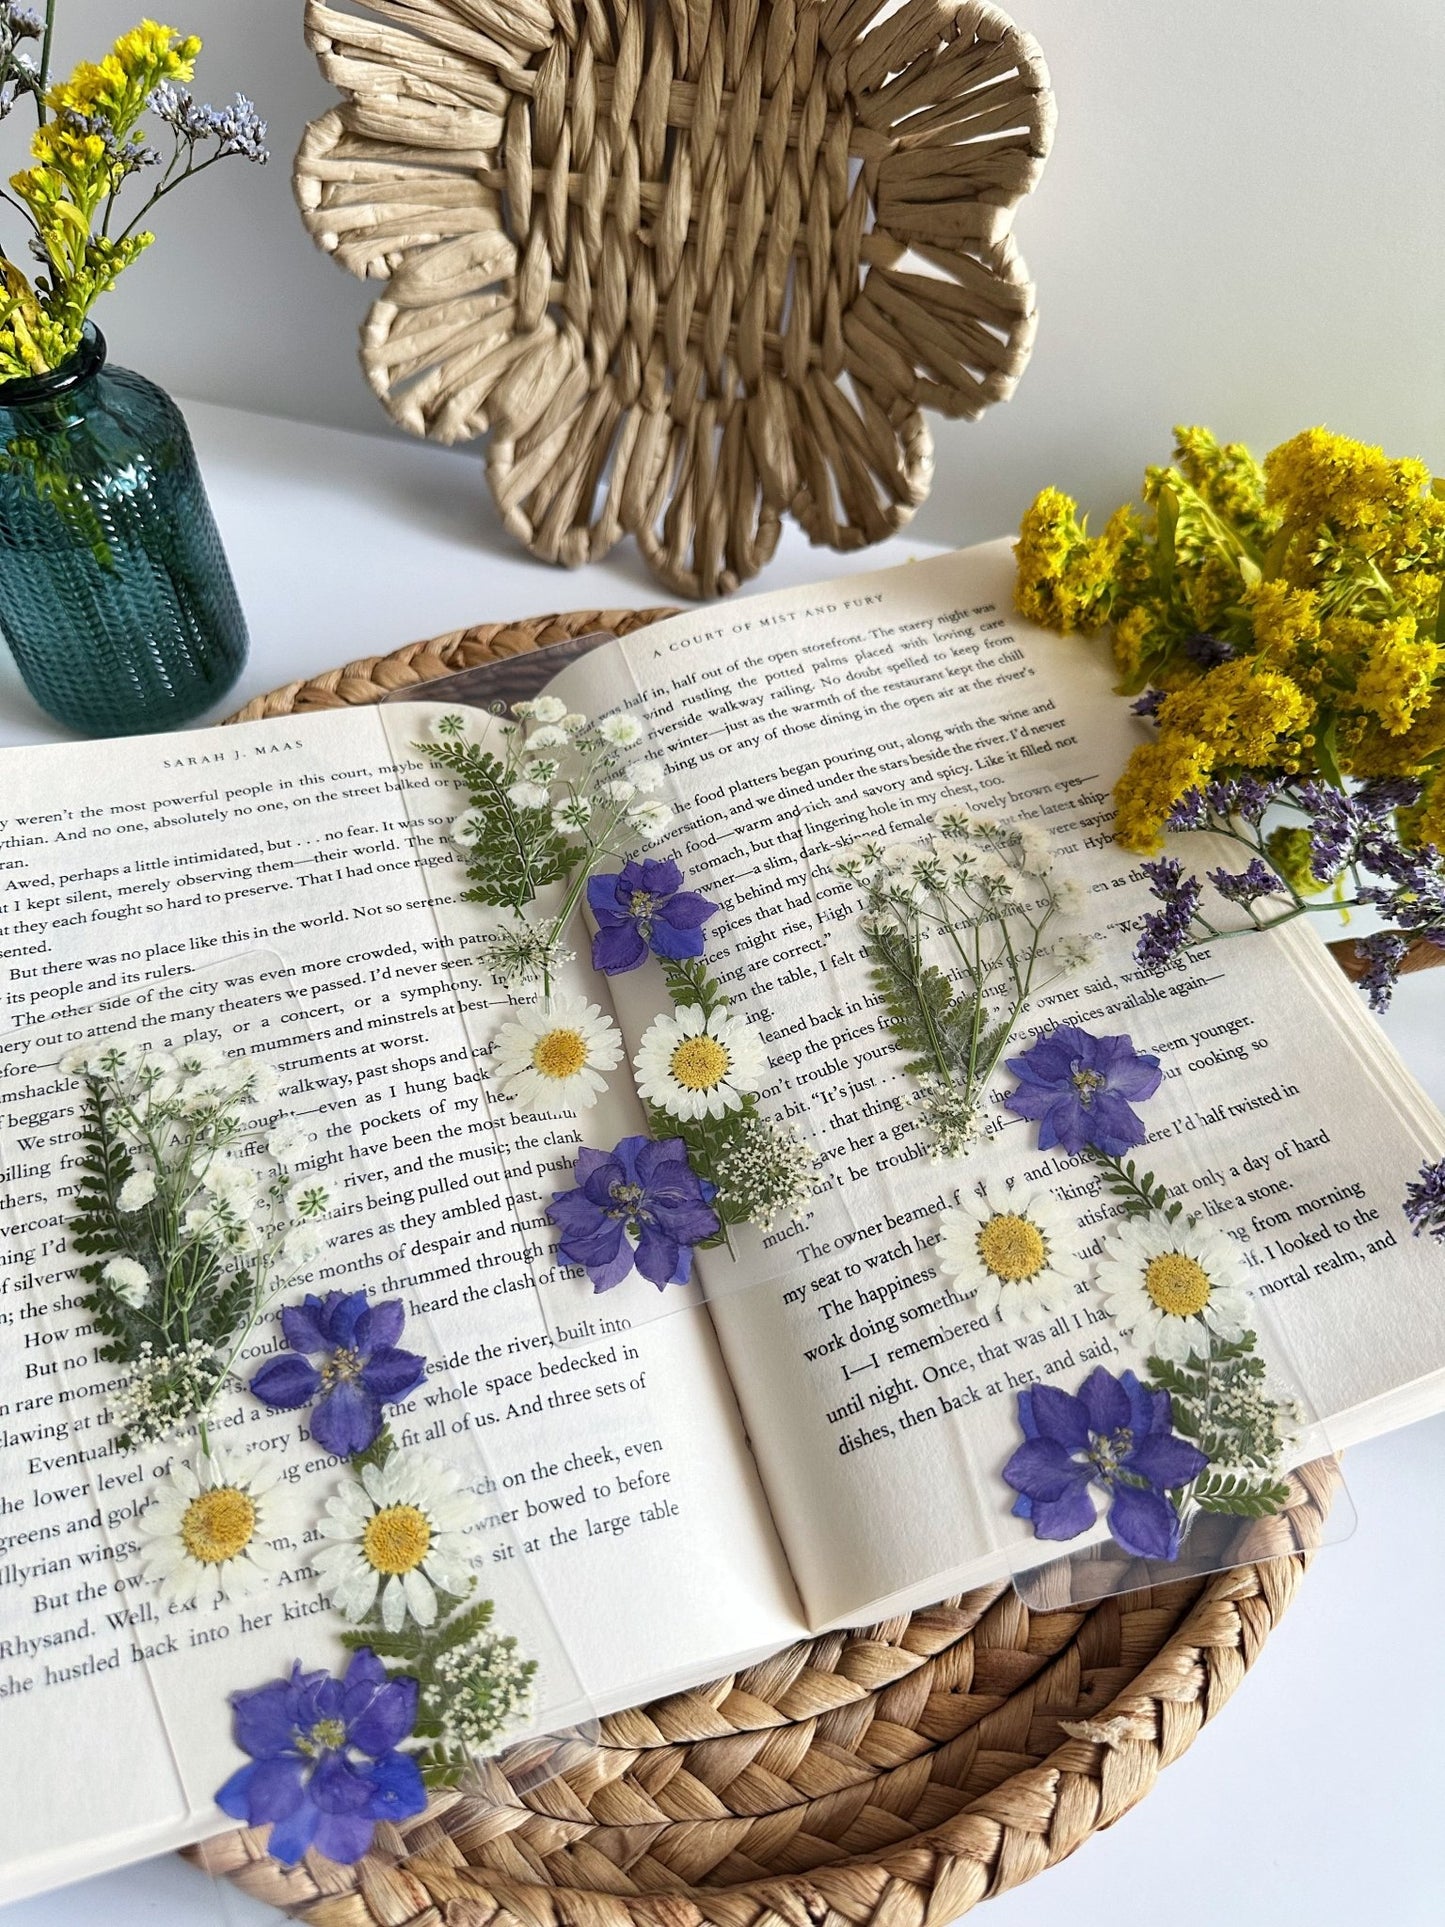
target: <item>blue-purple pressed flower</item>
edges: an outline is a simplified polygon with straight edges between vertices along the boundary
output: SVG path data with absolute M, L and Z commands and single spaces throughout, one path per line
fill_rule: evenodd
M 696 893 L 682 889 L 682 872 L 673 860 L 642 859 L 627 862 L 620 873 L 600 873 L 588 879 L 587 902 L 599 927 L 592 944 L 592 967 L 609 976 L 629 971 L 642 964 L 649 953 L 664 960 L 677 961 L 701 956 L 704 948 L 703 925 L 719 907 Z
M 400 1821 L 422 1812 L 427 1794 L 415 1759 L 398 1749 L 416 1723 L 419 1686 L 414 1677 L 390 1675 L 372 1650 L 363 1648 L 353 1655 L 343 1679 L 321 1671 L 303 1672 L 298 1661 L 287 1678 L 231 1695 L 234 1741 L 252 1759 L 225 1782 L 215 1797 L 224 1812 L 250 1826 L 272 1825 L 267 1851 L 284 1865 L 294 1866 L 310 1848 L 343 1865 L 357 1862 L 370 1847 L 377 1820 Z
M 1407 1186 L 1404 1203 L 1405 1214 L 1416 1237 L 1422 1233 L 1445 1242 L 1445 1158 L 1434 1163 L 1422 1165 L 1418 1178 Z
M 1168 1494 L 1192 1481 L 1210 1463 L 1205 1453 L 1173 1431 L 1170 1395 L 1144 1387 L 1131 1370 L 1116 1377 L 1096 1366 L 1075 1395 L 1038 1382 L 1018 1393 L 1018 1417 L 1026 1439 L 1003 1468 L 1003 1480 L 1018 1493 L 1012 1513 L 1031 1522 L 1038 1539 L 1071 1540 L 1094 1526 L 1097 1508 L 1090 1487 L 1097 1484 L 1109 1494 L 1108 1528 L 1115 1541 L 1132 1556 L 1171 1562 L 1178 1556 L 1181 1529 L 1178 1513 Z
M 1152 686 L 1144 691 L 1130 706 L 1133 713 L 1143 718 L 1152 719 L 1157 716 L 1159 709 L 1167 698 L 1168 692 Z
M 300 1305 L 285 1307 L 279 1316 L 289 1351 L 266 1361 L 249 1382 L 252 1393 L 273 1409 L 292 1410 L 315 1401 L 309 1428 L 313 1440 L 339 1458 L 368 1450 L 382 1430 L 384 1405 L 398 1403 L 411 1395 L 424 1380 L 427 1365 L 421 1355 L 396 1347 L 406 1316 L 401 1299 L 371 1304 L 365 1289 L 347 1293 L 309 1294 Z M 311 1364 L 311 1355 L 321 1355 L 320 1366 Z
M 563 1234 L 557 1252 L 562 1263 L 584 1268 L 598 1293 L 610 1290 L 635 1269 L 661 1290 L 669 1284 L 686 1284 L 691 1274 L 694 1247 L 719 1233 L 721 1221 L 710 1206 L 717 1188 L 693 1171 L 682 1139 L 655 1140 L 642 1134 L 623 1138 L 610 1153 L 583 1146 L 576 1157 L 576 1187 L 556 1194 L 546 1209 Z
M 1021 1081 L 1003 1101 L 1014 1113 L 1039 1122 L 1038 1146 L 1045 1150 L 1059 1146 L 1075 1157 L 1090 1148 L 1113 1158 L 1144 1142 L 1147 1131 L 1131 1105 L 1153 1096 L 1163 1078 L 1157 1056 L 1136 1051 L 1127 1035 L 1099 1037 L 1073 1026 L 1061 1026 L 1041 1035 L 1022 1056 L 1007 1061 L 1007 1066 Z

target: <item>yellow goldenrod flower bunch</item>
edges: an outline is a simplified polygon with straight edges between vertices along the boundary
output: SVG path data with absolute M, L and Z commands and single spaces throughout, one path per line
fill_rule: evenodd
M 1061 632 L 1111 629 L 1113 654 L 1125 693 L 1147 692 L 1134 707 L 1157 722 L 1157 733 L 1133 754 L 1116 787 L 1117 835 L 1130 848 L 1155 851 L 1181 800 L 1210 780 L 1263 772 L 1281 780 L 1409 779 L 1420 800 L 1401 820 L 1409 837 L 1437 838 L 1445 825 L 1445 639 L 1445 484 L 1434 483 L 1426 467 L 1315 427 L 1274 448 L 1261 465 L 1241 444 L 1221 444 L 1203 427 L 1178 427 L 1172 464 L 1146 471 L 1142 510 L 1120 509 L 1101 537 L 1091 538 L 1073 500 L 1047 488 L 1025 514 L 1016 550 L 1019 611 Z
M 230 154 L 264 163 L 265 126 L 244 96 L 220 111 L 197 103 L 188 90 L 202 42 L 148 19 L 121 35 L 99 63 L 81 62 L 68 79 L 51 85 L 47 69 L 55 6 L 44 23 L 11 0 L 0 0 L 0 119 L 27 95 L 34 101 L 39 124 L 30 144 L 31 165 L 10 178 L 10 205 L 29 222 L 28 250 L 41 267 L 33 278 L 0 248 L 0 381 L 43 374 L 65 363 L 80 345 L 87 313 L 156 237 L 143 223 L 156 203 L 193 175 Z M 131 176 L 151 175 L 151 192 L 127 221 L 119 216 L 118 200 Z M 141 124 L 149 113 L 164 136 L 161 148 L 151 144 Z M 42 41 L 39 65 L 23 43 Z
M 1308 915 L 1366 910 L 1384 925 L 1355 942 L 1358 982 L 1376 1010 L 1386 1007 L 1401 969 L 1413 958 L 1445 957 L 1445 489 L 1420 463 L 1311 428 L 1256 461 L 1243 445 L 1218 443 L 1203 427 L 1179 427 L 1172 465 L 1146 471 L 1142 510 L 1120 509 L 1101 538 L 1091 538 L 1071 498 L 1047 488 L 1025 515 L 1017 547 L 1019 611 L 1059 631 L 1110 632 L 1122 688 L 1154 728 L 1133 752 L 1115 787 L 1117 840 L 1148 855 L 1139 870 L 1154 905 L 1142 918 L 1135 956 L 1144 973 L 1184 968 L 1191 950 Z M 1240 855 L 1198 876 L 1160 849 L 1166 834 L 1199 831 Z

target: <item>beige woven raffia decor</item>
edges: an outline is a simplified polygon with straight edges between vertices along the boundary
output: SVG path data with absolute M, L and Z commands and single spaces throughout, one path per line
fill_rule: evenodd
M 688 597 L 727 593 L 766 564 L 789 512 L 814 542 L 848 550 L 884 539 L 907 521 L 929 490 L 933 455 L 924 409 L 967 418 L 1011 394 L 1033 342 L 1035 296 L 1009 232 L 1015 206 L 1037 181 L 1050 145 L 1054 107 L 1038 46 L 986 0 L 765 0 L 357 0 L 352 11 L 307 0 L 307 40 L 345 101 L 308 128 L 295 164 L 297 199 L 311 236 L 351 273 L 388 282 L 363 329 L 362 359 L 370 384 L 398 423 L 444 443 L 488 433 L 487 473 L 505 527 L 542 560 L 572 565 L 598 559 L 630 533 L 659 581 Z
M 1238 1686 L 1301 1582 L 1338 1478 L 1332 1461 L 1297 1473 L 1290 1510 L 1251 1527 L 1250 1565 L 1080 1607 L 1031 1613 L 1008 1587 L 995 1586 L 866 1628 L 802 1642 L 741 1673 L 604 1720 L 597 1752 L 563 1777 L 518 1795 L 498 1764 L 487 1768 L 486 1798 L 440 1795 L 415 1822 L 379 1826 L 374 1850 L 354 1869 L 313 1857 L 289 1872 L 265 1855 L 265 1829 L 228 1832 L 191 1851 L 198 1863 L 314 1927 L 939 1927 L 1058 1862 L 1134 1806 Z M 232 721 L 377 702 L 397 689 L 598 628 L 626 634 L 669 610 L 587 612 L 478 626 L 290 685 L 248 704 Z

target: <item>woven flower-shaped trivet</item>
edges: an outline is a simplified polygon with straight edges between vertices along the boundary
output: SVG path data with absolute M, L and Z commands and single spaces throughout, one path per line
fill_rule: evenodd
M 354 274 L 389 281 L 364 327 L 362 357 L 370 384 L 399 423 L 445 443 L 489 432 L 488 476 L 506 528 L 542 559 L 571 565 L 597 559 L 630 532 L 659 580 L 687 596 L 726 593 L 762 568 L 790 511 L 815 542 L 846 550 L 883 539 L 904 524 L 929 490 L 933 457 L 923 409 L 970 418 L 1012 391 L 1032 344 L 1034 294 L 1009 233 L 1014 206 L 1040 176 L 1054 121 L 1046 70 L 1034 41 L 985 0 L 830 0 L 361 0 L 358 14 L 307 0 L 307 38 L 345 103 L 309 127 L 295 164 L 298 201 L 311 235 Z
M 405 1827 L 379 1826 L 374 1850 L 355 1868 L 312 1857 L 290 1872 L 265 1855 L 266 1830 L 229 1832 L 192 1851 L 199 1863 L 315 1927 L 939 1927 L 1052 1865 L 1139 1802 L 1238 1686 L 1300 1583 L 1329 1506 L 1337 1471 L 1326 1461 L 1300 1470 L 1290 1510 L 1251 1527 L 1250 1566 L 1082 1606 L 1031 1613 L 1009 1588 L 993 1587 L 864 1629 L 801 1642 L 747 1671 L 602 1721 L 602 1746 L 579 1768 L 519 1795 L 492 1766 L 485 1800 L 443 1795 Z M 671 610 L 583 612 L 474 627 L 285 686 L 248 704 L 233 721 L 379 702 L 392 691 L 597 629 L 625 635 Z

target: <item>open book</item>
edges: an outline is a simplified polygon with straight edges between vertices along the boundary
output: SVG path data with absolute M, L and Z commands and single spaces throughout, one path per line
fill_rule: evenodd
M 150 1467 L 117 1451 L 64 1227 L 74 1148 L 58 1053 L 88 1031 L 154 1026 L 198 969 L 256 953 L 275 962 L 270 987 L 222 999 L 213 1024 L 326 1097 L 367 1174 L 305 1288 L 400 1290 L 438 1368 L 395 1419 L 404 1442 L 464 1439 L 526 1561 L 584 1701 L 601 1712 L 719 1675 L 812 1631 L 868 1622 L 1049 1558 L 998 1475 L 1019 1439 L 1015 1391 L 1053 1372 L 1070 1387 L 1114 1347 L 1094 1301 L 1033 1334 L 1007 1334 L 937 1279 L 930 1255 L 938 1213 L 960 1182 L 1023 1170 L 1052 1189 L 1087 1247 L 1110 1208 L 1076 1162 L 1036 1151 L 1031 1126 L 1000 1114 L 998 1135 L 959 1166 L 929 1162 L 867 980 L 818 883 L 827 853 L 857 835 L 915 828 L 946 798 L 1047 827 L 1090 904 L 1100 957 L 1027 1016 L 1020 1037 L 1053 1020 L 1129 1034 L 1165 1066 L 1145 1156 L 1212 1226 L 1242 1233 L 1253 1283 L 1333 1444 L 1342 1446 L 1445 1404 L 1445 1310 L 1437 1249 L 1408 1235 L 1399 1199 L 1423 1159 L 1445 1150 L 1445 1126 L 1313 934 L 1300 925 L 1209 952 L 1161 979 L 1141 977 L 1131 953 L 1142 893 L 1111 837 L 1110 786 L 1138 732 L 1095 649 L 1034 630 L 1011 613 L 1011 552 L 999 545 L 684 616 L 595 650 L 556 679 L 569 709 L 643 708 L 679 810 L 664 849 L 723 911 L 708 959 L 759 1028 L 849 1213 L 846 1242 L 802 1228 L 770 1244 L 767 1279 L 674 1317 L 649 1317 L 654 1288 L 636 1275 L 601 1297 L 574 1274 L 577 1329 L 559 1339 L 536 1288 L 556 1246 L 543 1206 L 572 1177 L 574 1122 L 514 1115 L 487 1095 L 471 1046 L 501 994 L 467 964 L 461 866 L 439 835 L 459 805 L 452 781 L 398 746 L 427 733 L 426 707 L 327 711 L 212 732 L 4 752 L 0 773 L 6 964 L 0 1241 L 0 1740 L 11 1769 L 0 1819 L 0 1899 L 59 1882 L 224 1828 L 211 1793 L 237 1765 L 225 1695 L 342 1656 L 301 1555 L 262 1601 L 167 1617 L 135 1583 L 134 1528 Z M 655 1009 L 634 979 L 596 977 L 579 962 L 567 983 L 608 1004 L 630 1048 Z M 643 1128 L 625 1093 L 587 1132 Z M 241 1443 L 261 1450 L 278 1428 L 258 1410 Z

